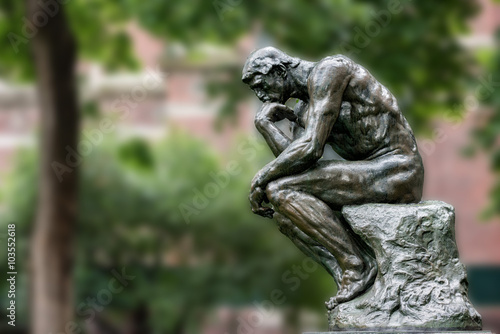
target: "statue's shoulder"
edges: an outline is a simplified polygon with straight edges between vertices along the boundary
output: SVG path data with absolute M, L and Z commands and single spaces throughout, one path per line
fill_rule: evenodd
M 333 55 L 325 58 L 317 62 L 309 77 L 309 83 L 315 83 L 322 84 L 324 79 L 331 80 L 331 77 L 341 76 L 341 77 L 350 75 L 354 69 L 356 65 L 352 60 L 345 56 L 341 55 Z
M 351 59 L 343 55 L 339 54 L 338 55 L 334 55 L 330 56 L 324 58 L 318 62 L 317 63 L 315 68 L 322 69 L 320 68 L 325 69 L 330 67 L 333 68 L 351 68 L 356 65 Z

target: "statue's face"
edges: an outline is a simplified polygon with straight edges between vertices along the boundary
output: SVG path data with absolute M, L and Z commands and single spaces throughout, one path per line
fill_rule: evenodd
M 257 97 L 263 102 L 272 102 L 285 103 L 288 97 L 285 97 L 285 77 L 276 71 L 271 71 L 267 74 L 256 74 L 253 78 L 249 83 L 250 88 L 254 91 Z

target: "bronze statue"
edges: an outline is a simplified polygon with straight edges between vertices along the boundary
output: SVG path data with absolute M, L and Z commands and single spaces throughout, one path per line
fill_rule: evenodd
M 255 118 L 255 124 L 276 157 L 256 174 L 252 182 L 249 197 L 253 213 L 275 219 L 281 232 L 291 239 L 297 247 L 324 267 L 335 280 L 339 288 L 337 295 L 327 302 L 330 330 L 388 329 L 407 330 L 481 330 L 481 318 L 468 299 L 466 270 L 459 260 L 454 234 L 454 208 L 448 204 L 436 201 L 420 202 L 423 188 L 424 169 L 413 132 L 398 106 L 395 97 L 364 68 L 343 55 L 327 57 L 318 62 L 311 62 L 292 57 L 272 46 L 252 52 L 244 66 L 242 79 L 264 103 Z M 322 159 L 326 144 L 330 145 L 343 159 L 332 160 Z M 275 123 L 286 119 L 290 120 L 292 139 L 284 134 Z M 293 110 L 284 104 L 291 98 L 298 99 Z
M 264 104 L 254 119 L 256 126 L 277 158 L 259 171 L 252 181 L 249 199 L 254 213 L 277 220 L 281 230 L 305 253 L 323 265 L 339 283 L 338 295 L 329 303 L 329 308 L 357 297 L 371 285 L 377 273 L 376 264 L 369 251 L 336 213 L 344 206 L 371 203 L 417 203 L 421 199 L 424 176 L 424 169 L 414 136 L 407 121 L 399 109 L 395 97 L 364 68 L 343 55 L 327 57 L 318 62 L 311 62 L 292 57 L 273 47 L 267 47 L 254 52 L 248 57 L 243 70 L 243 80 Z M 324 149 L 328 143 L 344 160 L 321 160 Z M 289 138 L 274 124 L 286 118 L 290 120 L 293 138 Z M 284 105 L 290 97 L 300 100 L 293 110 Z M 264 201 L 269 201 L 273 208 L 262 206 Z

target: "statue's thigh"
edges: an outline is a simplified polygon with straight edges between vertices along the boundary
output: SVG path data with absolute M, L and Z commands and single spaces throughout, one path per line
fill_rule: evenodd
M 314 167 L 300 174 L 283 178 L 276 181 L 280 189 L 300 191 L 314 196 L 328 204 L 334 209 L 338 209 L 345 205 L 351 205 L 369 203 L 382 203 L 411 202 L 411 200 L 405 200 L 405 194 L 413 188 L 411 174 L 412 174 L 410 162 L 401 157 L 391 156 L 367 161 L 341 161 L 337 160 L 321 161 Z

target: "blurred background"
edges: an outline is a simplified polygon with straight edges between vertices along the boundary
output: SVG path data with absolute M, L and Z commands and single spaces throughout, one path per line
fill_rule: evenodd
M 0 9 L 0 259 L 2 274 L 7 273 L 7 224 L 16 224 L 16 327 L 8 325 L 9 285 L 5 278 L 0 281 L 0 333 L 83 333 L 266 334 L 294 333 L 327 329 L 325 303 L 337 290 L 326 272 L 299 252 L 286 237 L 281 235 L 272 221 L 251 214 L 247 198 L 250 181 L 258 170 L 273 157 L 253 126 L 253 118 L 261 103 L 239 79 L 246 56 L 256 48 L 271 45 L 312 61 L 341 52 L 366 67 L 395 94 L 404 113 L 416 133 L 426 170 L 425 198 L 445 201 L 456 207 L 456 235 L 461 259 L 468 267 L 470 297 L 483 315 L 485 328 L 500 333 L 500 31 L 500 5 L 497 1 L 325 0 L 301 1 L 223 0 L 207 1 L 133 0 L 1 0 Z

